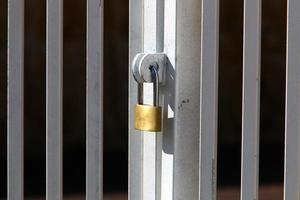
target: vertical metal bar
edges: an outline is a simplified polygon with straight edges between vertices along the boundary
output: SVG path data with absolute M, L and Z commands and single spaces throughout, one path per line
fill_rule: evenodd
M 142 164 L 143 168 L 142 169 L 143 173 L 142 184 L 142 200 L 151 200 L 156 199 L 156 183 L 157 179 L 156 172 L 156 164 L 157 166 L 156 157 L 156 143 L 157 135 L 150 132 L 144 132 L 140 134 L 142 134 L 143 139 L 143 160 Z M 157 0 L 143 0 L 144 2 L 143 8 L 144 13 L 143 17 L 144 21 L 143 29 L 143 38 L 144 36 L 143 46 L 144 52 L 148 53 L 156 51 L 156 32 L 157 34 L 156 27 L 156 6 Z M 152 90 L 150 84 L 144 84 L 144 103 L 153 104 L 153 95 L 150 91 Z
M 142 197 L 143 200 L 147 200 L 160 199 L 160 174 L 161 166 L 160 168 L 161 148 L 161 137 L 160 133 L 142 132 L 143 142 L 143 173 L 142 184 L 143 188 Z M 145 53 L 162 52 L 163 48 L 163 28 L 163 14 L 159 11 L 163 11 L 162 0 L 144 0 L 143 11 L 143 49 Z M 152 84 L 144 84 L 144 103 L 153 104 Z
M 164 33 L 164 51 L 167 55 L 169 59 L 169 66 L 168 64 L 166 83 L 161 89 L 163 112 L 164 113 L 163 118 L 162 148 L 161 153 L 161 187 L 160 191 L 161 195 L 161 200 L 173 200 L 173 188 L 174 160 L 174 110 L 175 82 L 174 78 L 175 74 L 175 67 L 176 63 L 175 59 L 176 45 L 175 41 L 176 33 L 176 1 L 172 0 L 164 0 L 164 31 L 160 31 Z
M 99 200 L 103 199 L 103 123 L 103 14 L 104 0 L 88 0 L 87 3 L 87 95 L 87 108 L 86 113 L 87 119 L 86 123 L 87 127 L 86 160 L 86 200 Z
M 138 53 L 143 52 L 143 14 L 142 10 L 143 6 L 143 1 L 139 0 L 130 0 L 129 3 L 129 76 L 128 74 L 129 80 L 129 122 L 128 126 L 129 138 L 129 161 L 128 184 L 128 198 L 131 200 L 142 200 L 142 134 L 134 129 L 133 123 L 134 119 L 134 106 L 137 102 L 137 92 L 138 88 L 136 83 L 132 75 L 131 66 L 134 56 Z
M 299 88 L 300 84 L 300 62 L 299 58 L 300 46 L 300 42 L 299 38 L 300 32 L 300 22 L 299 17 L 300 1 L 296 0 L 288 0 L 287 25 L 287 59 L 286 64 L 287 68 L 286 73 L 286 105 L 285 150 L 284 192 L 284 200 L 299 200 L 300 198 L 299 190 L 300 186 L 300 170 L 299 166 L 300 136 L 300 128 L 299 124 L 300 120 L 300 92 Z
M 175 99 L 174 140 L 174 192 L 173 196 L 174 200 L 191 199 L 199 199 L 199 130 L 200 114 L 200 73 L 201 37 L 201 1 L 197 0 L 176 1 L 176 55 L 175 86 Z
M 161 164 L 160 160 L 161 154 L 161 144 L 162 136 L 158 133 L 154 134 L 149 132 L 145 132 L 135 131 L 132 126 L 133 122 L 133 117 L 131 112 L 135 103 L 137 103 L 137 84 L 132 77 L 131 66 L 129 69 L 129 77 L 130 89 L 129 93 L 130 97 L 129 116 L 129 196 L 130 199 L 141 199 L 145 200 L 160 199 L 160 178 Z M 159 52 L 163 50 L 163 0 L 146 0 L 140 1 L 130 0 L 130 60 L 131 62 L 136 53 L 144 52 L 148 53 Z M 152 84 L 144 84 L 143 88 L 144 94 L 143 98 L 144 103 L 153 104 Z
M 23 141 L 24 126 L 23 122 L 24 118 L 24 0 L 8 0 L 8 123 L 8 162 L 8 200 L 23 200 L 23 189 L 24 169 L 23 165 L 24 161 L 23 148 Z
M 200 150 L 199 154 L 200 164 L 200 192 L 199 199 L 207 199 L 216 200 L 216 192 L 217 146 L 217 133 L 218 87 L 218 57 L 219 53 L 218 50 L 219 42 L 218 44 L 219 32 L 219 0 L 202 0 L 202 14 L 201 47 L 201 69 L 200 109 Z
M 62 199 L 62 129 L 62 112 L 63 98 L 62 94 L 63 82 L 63 0 L 47 0 L 47 42 L 46 46 L 47 50 L 46 65 L 46 133 L 47 146 L 46 153 L 46 200 L 58 200 Z
M 242 126 L 242 158 L 241 189 L 241 200 L 249 200 L 258 199 L 258 191 L 259 159 L 259 123 L 260 91 L 260 69 L 261 25 L 261 0 L 244 0 L 244 35 L 243 78 L 243 103 Z

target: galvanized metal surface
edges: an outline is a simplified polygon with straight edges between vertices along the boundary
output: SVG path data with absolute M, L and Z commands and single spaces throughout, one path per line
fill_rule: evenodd
M 88 0 L 87 3 L 87 81 L 86 100 L 87 104 L 86 113 L 86 131 L 87 135 L 86 148 L 86 200 L 103 200 L 103 30 L 103 14 L 104 0 Z
M 63 118 L 62 114 L 63 96 L 62 92 L 63 88 L 63 0 L 47 0 L 47 42 L 46 49 L 47 47 L 46 68 L 46 138 L 47 142 L 46 153 L 46 200 L 58 200 L 62 199 L 62 181 L 63 177 L 62 168 L 62 137 L 63 131 L 62 122 Z
M 175 100 L 174 109 L 175 113 L 174 124 L 174 192 L 173 196 L 174 200 L 191 199 L 199 199 L 199 135 L 200 129 L 199 125 L 200 119 L 200 70 L 201 62 L 200 58 L 201 52 L 201 1 L 195 0 L 186 0 L 184 1 L 177 1 L 176 10 L 176 49 L 175 58 L 176 62 L 175 75 Z
M 131 173 L 133 169 L 135 169 L 134 173 L 136 177 L 134 182 L 132 174 L 129 175 L 129 199 L 161 199 L 161 175 L 162 165 L 160 160 L 162 153 L 162 135 L 159 133 L 154 134 L 149 132 L 140 132 L 133 130 L 132 123 L 133 125 L 133 117 L 130 112 L 129 128 L 130 144 L 129 157 L 130 167 L 129 172 Z M 132 52 L 137 51 L 139 52 L 150 53 L 162 52 L 163 48 L 163 30 L 164 26 L 163 19 L 164 6 L 163 1 L 159 0 L 155 1 L 146 0 L 138 3 L 132 0 L 130 3 L 130 58 L 132 62 L 134 55 Z M 153 102 L 152 86 L 148 84 L 144 84 L 143 90 L 144 92 L 143 100 L 145 104 L 152 104 Z M 132 103 L 137 101 L 136 95 L 137 91 L 137 84 L 132 81 L 132 74 L 130 74 L 131 79 L 130 82 L 130 93 L 131 97 L 130 104 L 131 109 L 133 110 L 133 105 Z M 135 147 L 141 148 L 141 153 L 131 151 Z M 140 182 L 138 186 L 132 188 L 133 182 L 137 183 Z M 139 156 L 138 157 L 133 157 L 134 154 Z M 136 18 L 140 17 L 141 21 Z M 136 140 L 132 143 L 133 138 Z M 134 33 L 135 37 L 131 37 Z
M 8 115 L 7 119 L 8 135 L 7 139 L 8 147 L 8 153 L 7 158 L 8 166 L 8 192 L 7 190 L 8 200 L 23 200 L 24 186 L 23 187 L 24 172 L 24 146 L 23 142 L 24 126 L 24 0 L 9 0 L 8 3 L 8 101 Z
M 174 102 L 175 94 L 175 75 L 176 63 L 175 59 L 176 49 L 176 44 L 175 40 L 176 36 L 176 1 L 172 0 L 165 0 L 163 10 L 164 8 L 164 51 L 168 57 L 168 66 L 166 70 L 166 80 L 165 85 L 161 88 L 163 111 L 163 132 L 162 136 L 161 165 L 161 172 L 160 170 L 161 182 L 160 191 L 162 200 L 173 200 L 174 186 L 173 182 L 174 180 L 173 176 L 174 172 L 174 109 L 175 100 Z
M 202 0 L 202 10 L 201 51 L 201 75 L 200 82 L 201 80 L 200 97 L 200 150 L 199 154 L 200 164 L 200 183 L 199 200 L 216 200 L 216 191 L 217 157 L 217 130 L 218 122 L 217 124 L 218 104 L 218 77 L 219 33 L 219 0 Z
M 135 130 L 133 122 L 134 120 L 134 107 L 137 102 L 137 92 L 138 88 L 135 80 L 132 75 L 132 71 L 129 69 L 129 97 L 128 116 L 129 122 L 128 126 L 129 138 L 129 160 L 128 183 L 128 198 L 131 200 L 141 200 L 142 198 L 142 142 L 142 136 L 140 132 Z M 139 0 L 130 0 L 129 3 L 129 54 L 129 66 L 132 66 L 132 62 L 134 57 L 137 53 L 143 52 L 143 46 L 142 42 L 143 40 L 143 36 L 142 32 L 143 30 L 142 13 L 142 9 L 143 2 Z
M 260 107 L 260 67 L 261 59 L 260 61 L 261 33 L 261 0 L 244 0 L 244 36 L 243 79 L 243 101 L 242 124 L 242 149 L 241 182 L 241 200 L 249 200 L 258 199 L 259 165 L 259 129 Z
M 284 187 L 284 200 L 299 200 L 300 196 L 299 192 L 300 184 L 300 167 L 299 169 L 300 159 L 299 155 L 300 147 L 300 128 L 299 124 L 300 120 L 300 92 L 299 88 L 300 84 L 300 61 L 299 57 L 300 47 L 300 42 L 299 38 L 300 32 L 300 22 L 299 17 L 300 1 L 296 0 L 288 0 L 287 42 L 286 81 L 286 117 L 285 140 L 285 154 Z
M 159 133 L 154 134 L 150 132 L 142 132 L 142 150 L 143 154 L 142 165 L 143 176 L 142 181 L 142 199 L 147 200 L 160 199 L 159 194 L 160 176 L 157 175 L 161 172 L 159 167 L 161 147 L 158 145 L 160 140 Z M 159 11 L 160 3 L 164 1 L 161 0 L 143 0 L 143 8 L 142 6 L 143 14 L 143 53 L 153 53 L 162 51 L 163 37 L 159 34 L 162 30 L 160 28 L 159 23 L 163 23 L 163 17 L 159 18 Z M 144 86 L 144 104 L 153 104 L 153 100 L 152 85 L 145 83 Z

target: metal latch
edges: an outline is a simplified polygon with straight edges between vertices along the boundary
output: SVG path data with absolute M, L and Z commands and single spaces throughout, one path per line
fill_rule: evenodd
M 166 84 L 165 83 L 166 75 L 166 71 L 168 63 L 168 59 L 166 54 L 164 53 L 138 53 L 134 58 L 132 65 L 132 69 L 133 75 L 135 79 L 138 83 L 147 83 L 153 82 L 152 77 L 151 70 L 148 69 L 152 66 L 156 68 L 158 72 L 159 82 L 162 85 Z

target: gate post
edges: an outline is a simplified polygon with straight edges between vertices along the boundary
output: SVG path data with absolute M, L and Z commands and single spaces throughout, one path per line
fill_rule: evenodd
M 176 37 L 175 41 L 176 45 L 175 56 L 175 103 L 174 107 L 175 111 L 174 126 L 174 200 L 189 199 L 199 199 L 199 158 L 200 108 L 200 92 L 201 40 L 201 1 L 197 0 L 186 0 L 184 1 L 177 1 L 176 10 Z
M 173 1 L 175 0 L 130 0 L 129 51 L 129 161 L 129 200 L 156 200 L 199 199 L 199 159 L 200 103 L 201 29 L 201 1 L 197 0 Z M 144 53 L 163 52 L 167 54 L 170 64 L 167 69 L 166 81 L 166 85 L 161 86 L 160 100 L 163 108 L 163 129 L 162 133 L 150 133 L 135 131 L 133 125 L 133 111 L 134 106 L 137 101 L 137 84 L 132 76 L 131 65 L 135 54 Z M 146 93 L 152 90 L 151 86 L 144 86 L 144 100 L 150 104 L 152 97 Z

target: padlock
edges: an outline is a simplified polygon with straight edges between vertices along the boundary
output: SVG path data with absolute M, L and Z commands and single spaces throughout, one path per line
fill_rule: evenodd
M 160 106 L 158 106 L 159 104 L 159 80 L 157 68 L 153 66 L 150 66 L 151 73 L 153 82 L 153 105 L 147 105 L 143 104 L 142 100 L 143 98 L 143 84 L 138 84 L 138 104 L 135 105 L 134 118 L 134 125 L 135 129 L 143 131 L 156 132 L 160 132 L 161 130 L 161 116 L 162 110 Z

